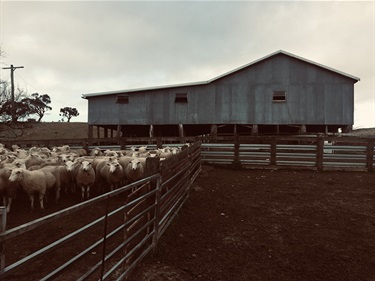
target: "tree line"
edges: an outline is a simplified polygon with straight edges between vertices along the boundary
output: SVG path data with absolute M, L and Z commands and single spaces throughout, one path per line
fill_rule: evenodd
M 11 122 L 21 122 L 33 117 L 37 116 L 36 121 L 40 122 L 45 115 L 47 111 L 52 110 L 51 103 L 51 97 L 47 94 L 34 93 L 30 95 L 27 91 L 18 87 L 14 89 L 14 96 L 12 93 L 10 82 L 0 79 L 0 122 L 6 123 Z M 79 113 L 77 109 L 72 107 L 64 107 L 60 109 L 61 122 L 65 120 L 70 123 L 71 118 L 79 116 Z M 0 47 L 0 57 L 3 57 L 3 53 Z
M 7 81 L 0 81 L 0 122 L 10 122 L 12 119 L 12 114 L 14 114 L 14 119 L 13 121 L 17 122 L 24 121 L 33 116 L 37 116 L 36 122 L 40 122 L 45 115 L 47 111 L 53 110 L 51 106 L 50 107 L 51 99 L 48 94 L 44 94 L 34 93 L 30 95 L 25 91 L 17 87 L 14 92 L 14 101 L 12 101 L 11 94 L 11 90 Z M 70 118 L 79 116 L 79 113 L 77 109 L 72 107 L 64 107 L 60 109 L 60 115 L 62 118 L 61 122 L 66 118 L 68 123 L 72 119 Z M 12 113 L 12 106 L 14 106 L 14 113 Z

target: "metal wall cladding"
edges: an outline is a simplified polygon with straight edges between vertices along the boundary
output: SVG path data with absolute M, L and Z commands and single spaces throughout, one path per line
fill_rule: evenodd
M 353 125 L 354 99 L 354 86 L 355 80 L 343 75 L 286 55 L 279 54 L 205 84 L 165 88 L 152 90 L 125 92 L 129 97 L 129 102 L 121 104 L 116 103 L 117 94 L 89 97 L 89 124 L 94 125 L 129 124 L 151 125 L 184 124 L 289 124 Z M 285 91 L 285 102 L 273 102 L 273 91 Z M 175 102 L 176 94 L 186 94 L 187 102 Z

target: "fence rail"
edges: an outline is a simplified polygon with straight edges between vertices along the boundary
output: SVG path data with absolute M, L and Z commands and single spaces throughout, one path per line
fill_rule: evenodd
M 30 270 L 41 273 L 39 280 L 53 280 L 72 272 L 76 274 L 72 279 L 79 280 L 122 280 L 127 278 L 135 266 L 155 247 L 158 240 L 171 222 L 188 197 L 190 186 L 201 170 L 200 150 L 199 141 L 176 155 L 156 165 L 157 173 L 152 174 L 141 180 L 60 211 L 6 231 L 6 210 L 2 212 L 2 224 L 0 230 L 1 267 L 0 274 L 0 279 L 16 278 L 21 271 L 23 277 Z M 75 220 L 83 213 L 90 214 L 90 220 L 56 240 L 47 242 L 39 249 L 18 260 L 7 263 L 6 254 L 18 240 L 25 240 L 31 231 L 46 231 L 41 229 L 46 227 L 50 232 L 56 227 L 55 223 L 60 224 L 67 220 Z M 53 258 L 53 254 L 58 251 L 66 251 L 66 260 L 59 263 Z M 54 262 L 55 268 L 46 272 L 45 266 L 46 262 L 50 265 Z M 147 161 L 159 161 L 155 158 L 148 158 Z M 39 261 L 39 267 L 35 267 L 35 261 Z M 101 253 L 96 256 L 92 253 Z
M 271 137 L 250 137 L 238 136 L 234 136 L 218 137 L 214 140 L 210 139 L 202 139 L 202 159 L 203 163 L 224 164 L 238 166 L 282 166 L 311 168 L 319 170 L 338 169 L 349 169 L 373 171 L 375 160 L 374 138 L 324 137 L 320 136 L 314 137 L 283 137 L 279 136 Z

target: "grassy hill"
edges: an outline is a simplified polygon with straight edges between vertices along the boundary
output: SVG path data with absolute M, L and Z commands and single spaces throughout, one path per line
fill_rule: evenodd
M 26 123 L 14 125 L 0 124 L 0 139 L 30 140 L 63 139 L 67 139 L 88 138 L 88 124 L 85 122 L 42 122 L 40 123 Z
M 2 139 L 27 140 L 40 140 L 63 139 L 79 139 L 88 137 L 88 124 L 85 122 L 43 122 L 39 123 L 24 123 L 10 126 L 5 124 L 0 124 L 0 140 Z M 366 128 L 352 131 L 349 135 L 351 136 L 370 137 L 375 137 L 375 128 Z M 96 127 L 94 125 L 93 136 L 97 135 Z

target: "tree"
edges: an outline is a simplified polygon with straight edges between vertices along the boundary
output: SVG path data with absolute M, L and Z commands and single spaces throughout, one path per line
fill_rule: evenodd
M 70 120 L 72 117 L 76 117 L 79 116 L 79 113 L 77 109 L 75 108 L 69 107 L 65 107 L 60 109 L 60 116 L 65 117 L 67 118 L 67 122 L 70 122 Z
M 24 119 L 29 115 L 29 111 L 30 109 L 27 103 L 25 103 L 21 101 L 16 101 L 14 102 L 15 110 L 15 118 L 15 122 L 21 121 L 18 119 Z M 11 121 L 12 117 L 12 102 L 9 100 L 2 104 L 1 108 L 0 109 L 0 114 L 3 122 Z
M 6 122 L 11 120 L 11 91 L 10 84 L 8 81 L 2 80 L 0 82 L 0 111 L 1 119 L 0 121 Z M 24 112 L 26 108 L 23 104 L 22 100 L 27 97 L 27 92 L 24 90 L 17 87 L 15 90 L 15 95 L 14 104 L 16 108 L 15 113 L 15 117 L 16 121 L 20 119 L 25 118 L 28 114 Z M 20 110 L 19 107 L 23 107 Z
M 39 118 L 36 122 L 40 122 L 44 115 L 47 110 L 51 110 L 53 109 L 49 106 L 47 105 L 51 103 L 51 100 L 48 94 L 40 95 L 38 93 L 34 93 L 30 96 L 32 96 L 32 98 L 24 98 L 22 101 L 28 105 L 29 109 L 29 115 L 35 114 L 40 117 Z

